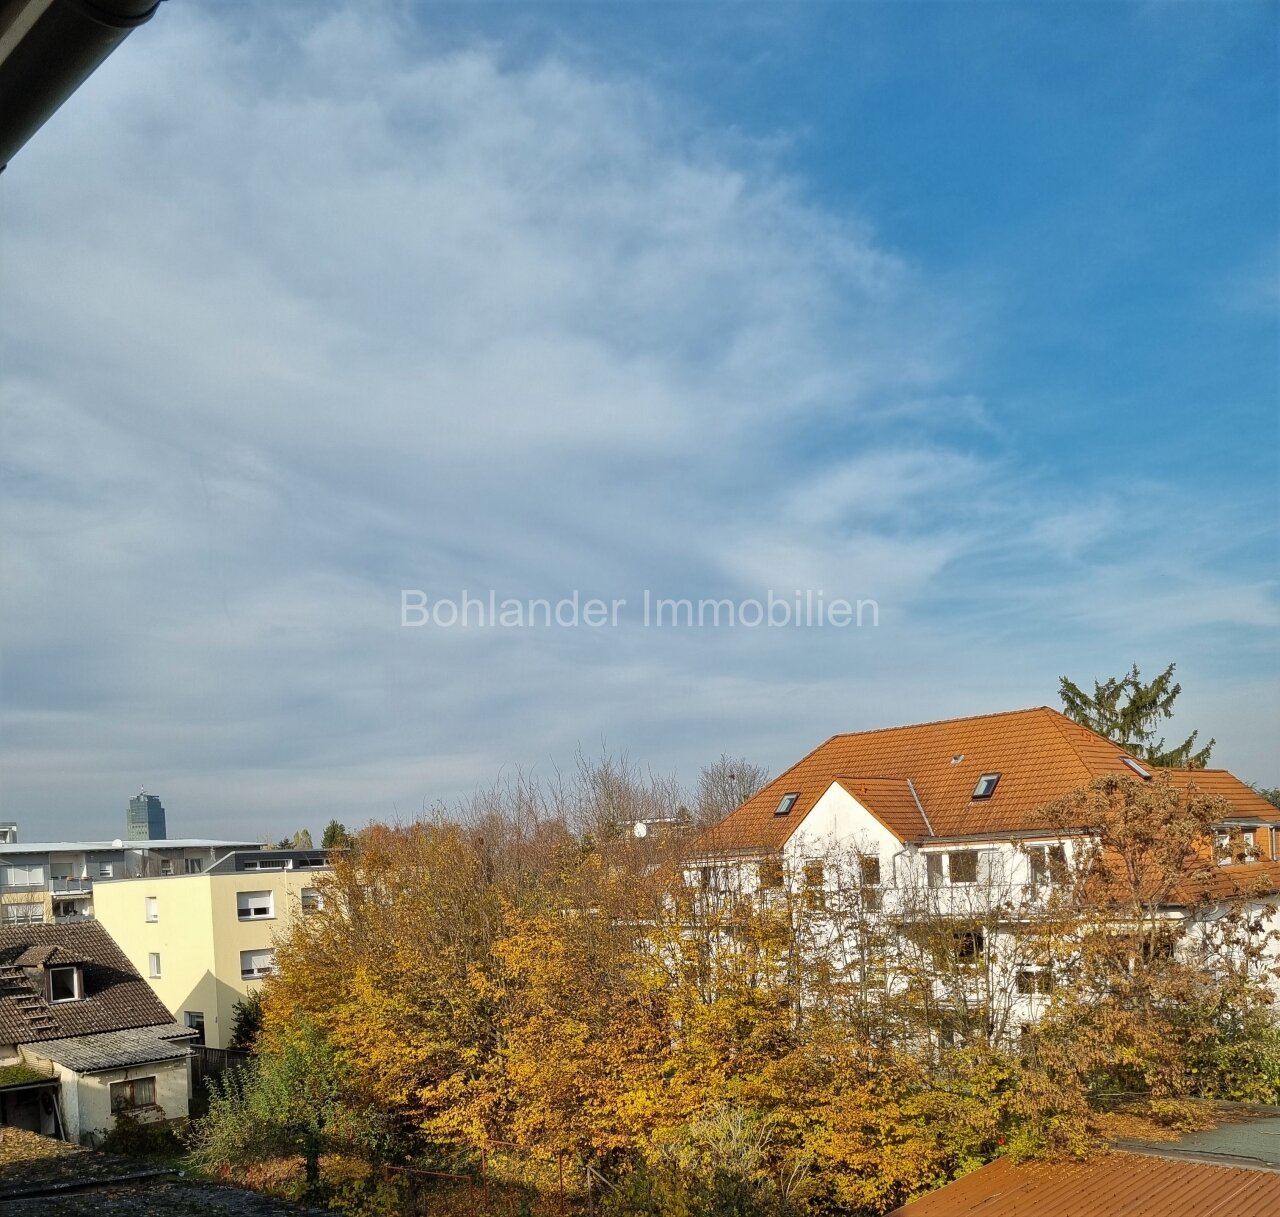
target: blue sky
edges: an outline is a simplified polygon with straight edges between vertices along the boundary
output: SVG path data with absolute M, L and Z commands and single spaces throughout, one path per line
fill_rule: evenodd
M 1179 663 L 1182 728 L 1218 737 L 1214 760 L 1250 780 L 1280 784 L 1276 629 L 1280 116 L 1276 4 L 549 5 L 173 4 L 127 42 L 14 160 L 0 182 L 0 394 L 4 395 L 0 814 L 41 835 L 110 835 L 139 785 L 162 794 L 175 830 L 245 834 L 412 813 L 518 768 L 545 774 L 604 744 L 687 781 L 724 750 L 780 770 L 832 732 L 1056 702 L 1056 682 Z M 638 623 L 640 595 L 753 597 L 803 587 L 879 603 L 875 629 L 654 631 Z M 617 630 L 403 630 L 398 620 L 401 588 L 519 597 L 626 597 L 633 609 Z

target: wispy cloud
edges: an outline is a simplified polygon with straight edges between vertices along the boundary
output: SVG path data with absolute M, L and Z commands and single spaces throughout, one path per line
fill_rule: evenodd
M 651 86 L 547 56 L 513 64 L 497 43 L 444 50 L 392 9 L 287 9 L 245 37 L 220 9 L 167 11 L 106 68 L 5 174 L 3 360 L 6 814 L 49 814 L 64 831 L 102 831 L 140 781 L 162 791 L 181 826 L 242 832 L 401 810 L 603 735 L 685 772 L 725 747 L 758 748 L 776 766 L 797 746 L 844 727 L 991 707 L 985 698 L 1048 699 L 1042 679 L 974 684 L 991 657 L 984 639 L 950 662 L 951 693 L 919 673 L 939 657 L 941 618 L 958 611 L 961 632 L 981 618 L 973 598 L 1025 597 L 1050 632 L 1060 604 L 1092 603 L 1060 565 L 1126 528 L 1107 511 L 1036 497 L 1025 464 L 967 379 L 966 340 L 983 316 L 981 296 L 881 245 L 864 219 L 826 211 L 736 135 L 719 140 Z M 810 587 L 879 599 L 886 624 L 876 636 L 738 635 L 405 633 L 396 625 L 400 587 L 531 595 L 703 595 Z M 1206 621 L 1265 624 L 1267 588 L 1189 614 L 1193 570 L 1171 631 Z M 1129 608 L 1163 614 L 1170 604 L 1121 583 L 1094 624 L 1108 630 Z M 1014 535 L 1029 567 L 999 569 Z

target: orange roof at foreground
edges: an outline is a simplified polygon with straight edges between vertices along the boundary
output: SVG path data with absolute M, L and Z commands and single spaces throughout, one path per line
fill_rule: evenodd
M 1109 1152 L 1085 1162 L 1033 1162 L 1016 1165 L 1003 1158 L 894 1211 L 889 1217 L 1273 1217 L 1280 1212 L 1280 1172 L 1225 1166 L 1124 1152 Z
M 1131 774 L 1121 747 L 1048 707 L 1029 709 L 834 736 L 774 780 L 699 839 L 698 848 L 707 852 L 751 852 L 780 848 L 831 783 L 838 782 L 902 840 L 1037 830 L 1036 811 L 1050 801 L 1106 773 Z M 1170 770 L 1176 785 L 1194 784 L 1203 791 L 1228 798 L 1239 815 L 1280 823 L 1280 812 L 1236 777 L 1222 770 Z M 986 800 L 971 797 L 979 778 L 989 772 L 1001 775 L 994 794 Z M 774 815 L 785 793 L 800 795 L 789 816 Z

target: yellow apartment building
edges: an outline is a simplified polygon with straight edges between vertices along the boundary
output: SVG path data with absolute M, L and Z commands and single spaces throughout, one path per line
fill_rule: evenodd
M 329 872 L 324 851 L 254 849 L 229 852 L 200 873 L 157 875 L 100 882 L 94 888 L 94 914 L 177 1021 L 197 1031 L 203 1043 L 216 1049 L 229 1047 L 235 1004 L 250 993 L 274 965 L 274 940 L 286 933 L 293 919 L 320 907 L 319 880 Z

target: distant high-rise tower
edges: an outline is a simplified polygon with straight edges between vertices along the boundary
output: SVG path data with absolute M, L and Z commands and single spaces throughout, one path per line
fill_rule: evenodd
M 166 838 L 165 812 L 160 800 L 157 796 L 147 794 L 145 790 L 129 800 L 127 816 L 127 839 L 132 840 L 161 840 Z

